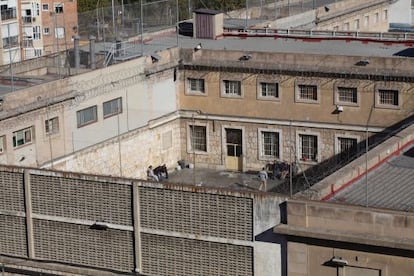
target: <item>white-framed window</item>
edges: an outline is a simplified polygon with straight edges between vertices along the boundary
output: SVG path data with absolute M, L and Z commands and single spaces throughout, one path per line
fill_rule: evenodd
M 42 6 L 42 11 L 49 11 L 49 4 L 47 3 L 43 3 Z
M 200 78 L 188 78 L 187 80 L 188 86 L 188 90 L 187 90 L 189 93 L 193 93 L 198 94 L 198 93 L 205 94 L 205 80 Z
M 65 31 L 64 27 L 59 27 L 55 28 L 55 38 L 61 39 L 64 38 L 65 32 Z
M 388 10 L 384 10 L 383 13 L 383 18 L 384 20 L 388 20 Z
M 103 103 L 103 117 L 106 118 L 122 113 L 122 98 L 120 97 Z
M 6 139 L 5 135 L 1 136 L 0 137 L 0 154 L 4 153 L 5 151 L 5 145 Z
M 369 27 L 369 17 L 370 16 L 366 15 L 364 17 L 364 27 Z
M 337 86 L 336 89 L 336 98 L 335 96 L 336 103 L 339 103 L 349 105 L 357 105 L 358 103 L 358 91 L 357 87 L 356 87 Z
M 63 13 L 64 11 L 64 7 L 63 3 L 54 3 L 54 12 L 57 13 Z
M 259 84 L 258 91 L 259 89 L 258 98 L 260 99 L 264 99 L 275 100 L 279 99 L 279 83 L 275 82 L 259 82 Z
M 345 22 L 343 25 L 343 30 L 345 31 L 349 31 L 350 27 L 350 26 L 349 22 Z
M 360 22 L 359 19 L 355 19 L 354 22 L 354 30 L 359 30 L 360 26 Z
M 311 84 L 298 84 L 296 87 L 296 101 L 299 102 L 314 103 L 318 103 L 319 101 L 319 90 L 317 85 Z
M 41 27 L 39 26 L 34 26 L 33 29 L 33 39 L 36 40 L 40 40 L 41 38 Z
M 319 151 L 319 136 L 318 134 L 310 133 L 298 133 L 297 137 L 298 141 L 297 146 L 298 144 L 298 156 L 300 161 L 307 162 L 318 162 L 319 156 L 318 157 Z
M 270 160 L 281 159 L 281 132 L 280 130 L 276 130 L 261 128 L 259 129 L 258 130 L 258 135 L 259 139 L 258 143 L 259 147 L 259 159 Z
M 390 89 L 377 89 L 376 94 L 376 106 L 378 107 L 393 108 L 399 108 L 400 105 L 399 92 L 398 90 Z
M 24 129 L 23 129 L 13 132 L 13 147 L 15 148 L 25 144 L 33 142 L 32 141 L 33 127 L 29 127 Z
M 376 25 L 379 21 L 379 13 L 378 12 L 374 14 L 374 22 Z
M 78 128 L 95 122 L 97 121 L 97 107 L 96 105 L 84 109 L 82 110 L 77 111 L 77 126 Z
M 188 124 L 188 139 L 189 143 L 188 144 L 188 148 L 190 152 L 207 152 L 207 126 L 205 125 L 190 124 L 189 126 Z
M 347 161 L 351 159 L 357 154 L 358 150 L 359 137 L 355 136 L 341 135 L 335 135 L 335 153 L 340 161 Z
M 42 49 L 34 49 L 34 55 L 37 57 L 41 57 L 42 55 Z
M 45 27 L 43 30 L 43 34 L 45 35 L 49 35 L 50 33 L 50 28 L 49 27 Z
M 45 131 L 46 135 L 50 135 L 54 134 L 59 133 L 59 121 L 58 117 L 56 117 L 49 119 L 45 120 Z
M 222 94 L 223 96 L 232 97 L 240 97 L 242 96 L 241 81 L 231 80 L 223 80 L 222 82 L 223 86 L 223 90 Z

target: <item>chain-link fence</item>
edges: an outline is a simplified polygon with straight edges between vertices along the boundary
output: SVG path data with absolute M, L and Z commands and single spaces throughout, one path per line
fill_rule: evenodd
M 133 4 L 121 5 L 117 4 L 113 6 L 100 7 L 98 0 L 96 9 L 91 11 L 78 14 L 79 36 L 83 39 L 87 39 L 89 35 L 95 35 L 98 41 L 106 41 L 125 40 L 131 37 L 138 36 L 142 33 L 153 32 L 170 28 L 175 28 L 178 21 L 188 19 L 193 16 L 189 13 L 196 9 L 202 8 L 209 9 L 217 9 L 223 11 L 227 18 L 233 18 L 263 20 L 274 20 L 284 17 L 301 13 L 339 1 L 340 0 L 246 0 L 240 9 L 230 10 L 225 0 L 221 6 L 214 6 L 207 1 L 195 0 L 182 1 L 172 0 L 146 1 L 138 2 Z

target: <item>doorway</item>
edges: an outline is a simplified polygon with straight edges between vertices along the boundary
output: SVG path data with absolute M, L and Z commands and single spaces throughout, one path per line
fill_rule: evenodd
M 227 170 L 236 171 L 241 171 L 242 169 L 242 156 L 243 152 L 242 143 L 242 131 L 243 130 L 239 129 L 225 128 L 226 138 L 226 168 Z

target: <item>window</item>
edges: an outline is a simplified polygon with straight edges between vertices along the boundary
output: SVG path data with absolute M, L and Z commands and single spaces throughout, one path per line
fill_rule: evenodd
M 297 86 L 297 98 L 299 101 L 312 102 L 317 102 L 318 100 L 318 87 L 315 85 L 304 85 L 302 84 Z
M 42 4 L 42 10 L 45 11 L 49 11 L 49 4 L 45 3 L 47 4 Z
M 369 25 L 369 16 L 367 15 L 368 16 L 364 16 L 364 27 L 368 27 Z
M 379 89 L 377 93 L 377 101 L 378 105 L 392 106 L 397 107 L 399 106 L 399 92 L 398 90 L 380 89 Z
M 206 127 L 204 126 L 200 126 L 192 125 L 188 128 L 190 128 L 190 138 L 191 146 L 190 144 L 191 151 L 201 151 L 206 152 L 207 150 L 207 146 Z
M 41 30 L 40 26 L 37 26 L 33 27 L 33 38 L 34 40 L 38 40 L 41 39 Z
M 279 88 L 278 83 L 272 83 L 264 82 L 260 82 L 260 92 L 261 92 L 260 96 L 263 97 L 275 98 L 279 98 Z
M 315 135 L 299 134 L 299 154 L 300 160 L 305 161 L 317 161 L 318 147 L 318 136 Z
M 54 4 L 54 9 L 55 13 L 63 13 L 63 4 L 59 3 L 58 4 Z
M 5 150 L 5 140 L 6 142 L 5 136 L 0 136 L 0 154 L 2 154 Z
M 92 106 L 85 109 L 78 111 L 77 112 L 77 126 L 78 128 L 88 124 L 93 123 L 97 121 L 97 106 Z
M 109 101 L 103 103 L 103 117 L 106 118 L 117 114 L 122 113 L 122 98 L 119 98 Z
M 383 18 L 384 20 L 388 20 L 388 10 L 384 10 L 383 13 Z
M 241 96 L 241 82 L 239 81 L 224 80 L 223 82 L 224 88 L 224 95 L 229 96 Z
M 379 21 L 379 13 L 375 13 L 374 18 L 374 23 L 378 23 Z
M 339 31 L 339 26 L 334 26 L 333 31 Z
M 34 55 L 37 57 L 41 57 L 42 55 L 42 49 L 34 49 Z
M 358 104 L 358 97 L 357 88 L 355 87 L 337 87 L 337 102 L 344 103 Z
M 360 26 L 360 24 L 359 19 L 355 19 L 354 22 L 354 28 L 355 30 L 359 30 Z
M 64 38 L 65 33 L 65 29 L 62 27 L 58 27 L 56 28 L 55 29 L 55 38 Z
M 356 155 L 357 151 L 357 146 L 358 142 L 357 138 L 341 137 L 337 137 L 336 153 L 338 154 L 339 161 L 347 161 L 351 159 Z
M 273 131 L 269 131 L 261 130 L 260 133 L 260 139 L 259 143 L 260 147 L 260 157 L 262 158 L 266 158 L 273 159 L 280 158 L 280 136 L 279 132 Z
M 189 78 L 188 80 L 189 92 L 196 93 L 205 93 L 205 83 L 204 79 Z
M 43 34 L 45 35 L 49 35 L 50 34 L 50 30 L 49 27 L 45 27 L 43 30 Z
M 344 31 L 348 31 L 349 30 L 349 26 L 350 26 L 349 22 L 345 22 L 347 23 L 344 23 L 343 28 Z
M 55 134 L 59 132 L 59 124 L 58 117 L 56 117 L 46 120 L 45 121 L 45 133 L 48 135 Z
M 14 132 L 13 133 L 13 147 L 17 147 L 31 142 L 32 140 L 32 127 L 30 127 Z

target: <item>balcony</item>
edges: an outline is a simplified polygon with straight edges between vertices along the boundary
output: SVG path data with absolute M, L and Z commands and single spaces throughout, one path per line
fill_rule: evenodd
M 22 23 L 25 24 L 30 24 L 36 21 L 36 18 L 29 16 L 22 16 Z
M 5 37 L 2 39 L 3 43 L 3 48 L 5 49 L 14 47 L 18 47 L 19 45 L 18 40 L 18 36 L 12 36 L 10 37 Z
M 2 21 L 11 19 L 15 19 L 17 18 L 16 9 L 17 8 L 7 8 L 9 9 L 5 9 L 1 10 L 1 19 Z

